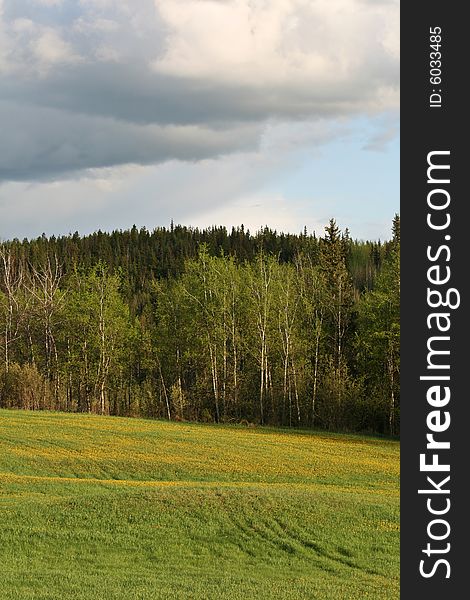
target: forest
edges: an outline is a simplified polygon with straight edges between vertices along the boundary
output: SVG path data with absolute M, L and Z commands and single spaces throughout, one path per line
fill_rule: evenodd
M 144 228 L 93 234 L 6 241 L 0 244 L 0 408 L 81 412 L 163 419 L 327 429 L 399 435 L 400 244 L 400 219 L 395 215 L 390 240 L 385 242 L 353 241 L 347 229 L 341 232 L 333 218 L 319 238 L 314 233 L 284 234 L 265 228 L 254 234 L 243 228 L 214 227 L 203 230 L 173 224 L 150 231 Z

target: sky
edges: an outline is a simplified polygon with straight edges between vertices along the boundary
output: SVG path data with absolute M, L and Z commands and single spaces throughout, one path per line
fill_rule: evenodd
M 0 0 L 0 239 L 6 239 L 130 228 L 168 226 L 170 221 L 199 227 L 243 224 L 252 231 L 266 225 L 281 231 L 300 232 L 304 227 L 319 234 L 332 216 L 357 239 L 389 239 L 393 215 L 399 211 L 399 0 Z

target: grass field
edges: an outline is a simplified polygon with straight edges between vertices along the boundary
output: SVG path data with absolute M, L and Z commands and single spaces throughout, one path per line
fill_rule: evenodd
M 0 410 L 0 596 L 2 600 L 142 600 L 157 599 L 206 600 L 393 599 L 399 597 L 399 446 L 397 442 L 361 437 L 267 429 L 162 422 L 97 416 Z

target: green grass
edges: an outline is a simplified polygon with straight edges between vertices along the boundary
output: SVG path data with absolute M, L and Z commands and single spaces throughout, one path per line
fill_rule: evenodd
M 390 599 L 399 597 L 399 446 L 397 442 L 361 437 L 267 429 L 160 422 L 96 416 L 0 410 L 0 597 L 4 600 L 213 600 Z

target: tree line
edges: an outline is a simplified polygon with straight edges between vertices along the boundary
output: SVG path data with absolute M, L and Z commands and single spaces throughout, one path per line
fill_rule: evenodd
M 200 230 L 173 225 L 150 232 L 144 229 L 119 232 L 10 241 L 0 245 L 0 347 L 3 355 L 0 370 L 0 407 L 78 411 L 172 419 L 229 422 L 366 431 L 397 434 L 399 429 L 399 216 L 394 217 L 392 239 L 387 243 L 354 241 L 331 220 L 321 238 L 305 231 L 298 235 L 278 233 L 267 228 L 254 235 L 240 227 L 228 233 L 223 227 Z

